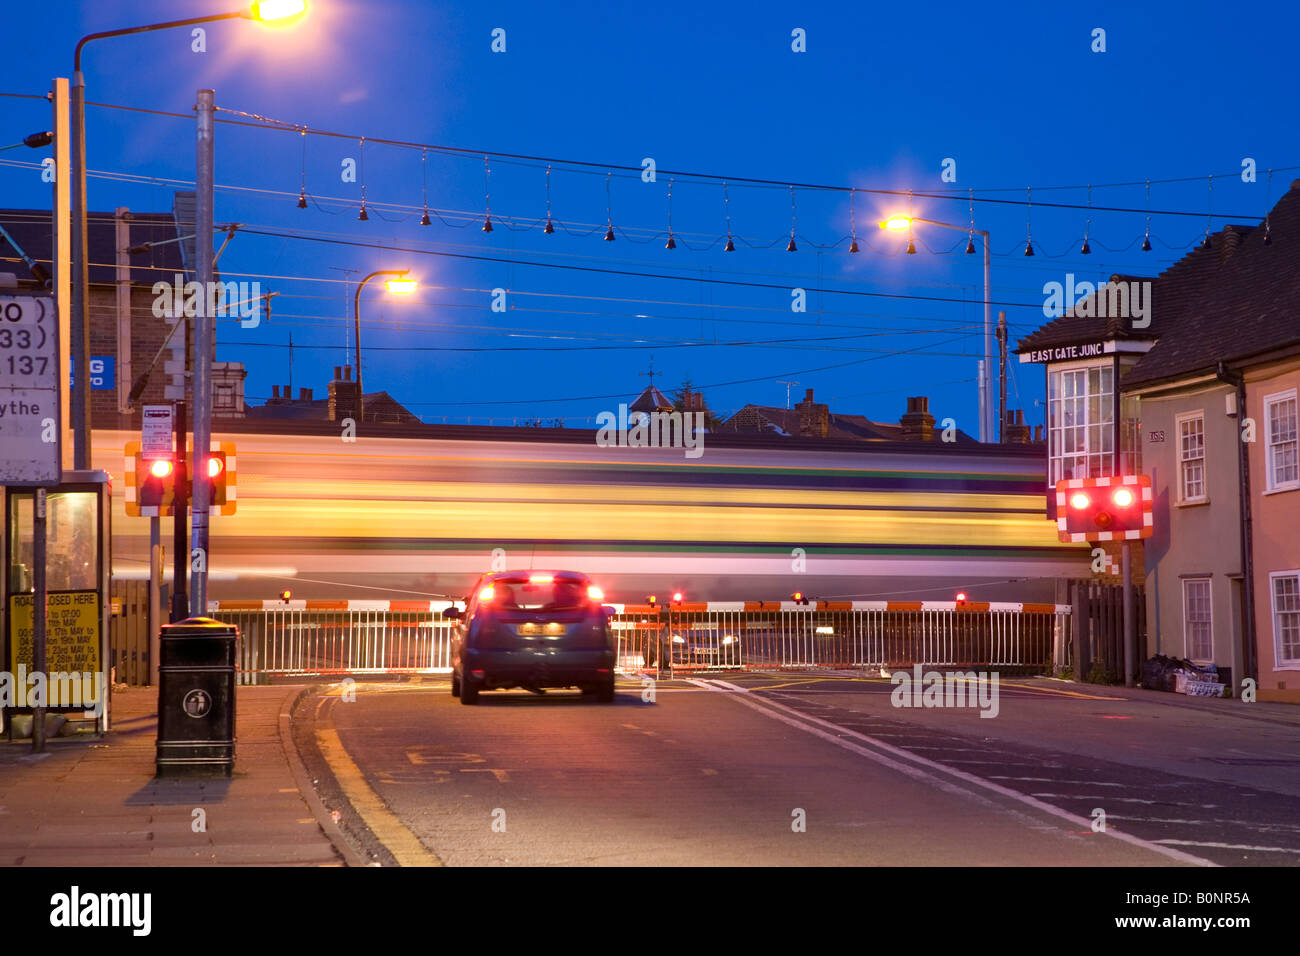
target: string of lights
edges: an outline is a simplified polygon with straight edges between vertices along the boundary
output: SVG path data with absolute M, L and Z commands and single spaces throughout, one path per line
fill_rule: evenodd
M 479 224 L 482 232 L 490 232 L 499 225 L 516 232 L 540 231 L 548 235 L 559 231 L 574 238 L 587 238 L 601 231 L 609 242 L 615 237 L 637 244 L 654 243 L 669 236 L 675 250 L 679 245 L 689 251 L 706 252 L 721 245 L 724 251 L 735 251 L 737 242 L 751 250 L 768 250 L 786 241 L 786 251 L 797 251 L 796 236 L 766 241 L 732 233 L 728 217 L 727 232 L 717 235 L 673 229 L 671 235 L 654 227 L 614 225 L 611 217 L 605 224 L 555 219 L 549 215 L 544 219 L 497 213 L 486 217 L 475 211 L 366 199 L 363 185 L 362 205 L 356 219 L 369 222 L 372 213 L 386 223 L 400 223 L 418 219 L 423 226 L 430 215 L 445 226 L 462 230 Z M 358 210 L 357 200 L 345 197 L 321 196 L 306 192 L 304 184 L 298 193 L 261 187 L 222 183 L 214 185 L 217 191 L 296 200 L 298 208 L 313 208 L 324 214 L 337 215 Z M 875 241 L 857 235 L 855 225 L 850 233 L 827 241 L 817 241 L 800 232 L 797 237 L 805 246 L 820 251 L 839 250 L 847 245 L 849 251 L 894 259 L 904 254 L 917 254 L 916 236 L 910 236 L 904 253 L 887 235 Z M 193 181 L 115 171 L 92 170 L 87 177 L 165 188 L 193 187 Z M 1206 243 L 1200 231 L 1191 239 L 1171 242 L 1150 233 L 1149 226 L 1141 241 L 1143 251 L 1151 250 L 1151 238 L 1173 253 Z M 932 245 L 920 236 L 920 247 L 929 256 L 947 256 L 959 253 L 973 254 L 974 248 L 968 240 L 958 238 L 950 246 Z M 1089 255 L 1093 244 L 1112 254 L 1126 254 L 1140 240 L 1136 237 L 1125 245 L 1108 245 L 1087 235 L 1077 246 L 1078 254 Z M 1026 242 L 1025 254 L 1060 260 L 1076 253 L 1076 245 L 1073 241 L 1060 252 L 1050 252 Z M 0 165 L 38 170 L 41 164 L 18 160 L 0 159 Z M 997 258 L 1011 258 L 1020 246 L 1016 245 L 1003 252 L 994 250 L 990 253 Z M 1259 217 L 1212 214 L 1213 218 L 1255 219 Z M 1197 211 L 1177 215 L 1206 216 Z M 1094 211 L 1107 211 L 1100 207 L 1084 207 Z

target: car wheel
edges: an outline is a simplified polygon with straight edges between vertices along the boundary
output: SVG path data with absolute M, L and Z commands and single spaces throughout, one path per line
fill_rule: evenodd
M 609 681 L 598 686 L 597 693 L 597 701 L 601 703 L 613 703 L 615 698 L 615 682 L 611 678 Z
M 459 697 L 461 693 L 461 683 L 459 677 L 453 672 L 451 676 L 451 695 L 454 697 Z
M 460 700 L 463 705 L 475 705 L 478 701 L 479 687 L 471 681 L 469 679 L 462 681 L 460 689 Z

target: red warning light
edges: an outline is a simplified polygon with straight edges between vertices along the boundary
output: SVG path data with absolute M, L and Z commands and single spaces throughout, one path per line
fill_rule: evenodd
M 224 462 L 216 457 L 208 458 L 208 474 L 210 478 L 215 478 L 220 474 L 224 467 Z
M 674 603 L 681 603 L 683 599 L 683 593 L 679 591 L 674 593 L 672 599 Z
M 1070 501 L 1072 507 L 1078 510 L 1082 510 L 1088 508 L 1091 503 L 1090 497 L 1086 493 L 1078 492 L 1071 496 Z
M 292 599 L 292 590 L 283 590 L 279 596 L 281 600 L 287 603 Z
M 173 470 L 173 463 L 167 459 L 159 459 L 152 462 L 150 466 L 150 474 L 157 478 L 164 478 L 170 475 Z
M 1122 487 L 1115 490 L 1112 499 L 1117 506 L 1124 507 L 1130 506 L 1134 500 L 1134 495 L 1130 489 Z
M 967 601 L 967 594 L 964 592 L 958 592 L 956 595 L 956 603 L 963 603 Z

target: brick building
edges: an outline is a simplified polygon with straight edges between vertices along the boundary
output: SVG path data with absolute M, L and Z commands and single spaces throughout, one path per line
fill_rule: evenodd
M 154 283 L 192 280 L 195 248 L 193 225 L 193 193 L 178 192 L 170 212 L 133 212 L 127 209 L 87 213 L 89 344 L 91 363 L 91 410 L 93 427 L 126 427 L 132 417 L 129 398 L 134 382 L 152 367 L 146 386 L 134 403 L 137 420 L 139 405 L 179 400 L 186 328 L 175 330 L 174 320 L 156 315 Z M 53 237 L 50 210 L 0 209 L 0 270 L 18 273 L 21 286 L 40 287 L 43 277 L 34 277 L 25 260 L 31 259 L 48 274 L 54 271 L 52 263 Z M 216 362 L 214 346 L 213 387 L 215 417 L 243 417 L 245 370 L 241 362 Z

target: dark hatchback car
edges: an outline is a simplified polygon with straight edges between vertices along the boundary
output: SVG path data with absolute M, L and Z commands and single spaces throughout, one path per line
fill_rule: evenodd
M 577 687 L 606 704 L 614 701 L 615 651 L 608 609 L 603 606 L 603 593 L 582 573 L 564 571 L 493 572 L 480 578 L 467 600 L 464 611 L 452 607 L 442 614 L 456 622 L 452 635 L 452 694 L 469 706 L 477 703 L 479 691 L 520 687 L 540 694 L 547 688 Z

